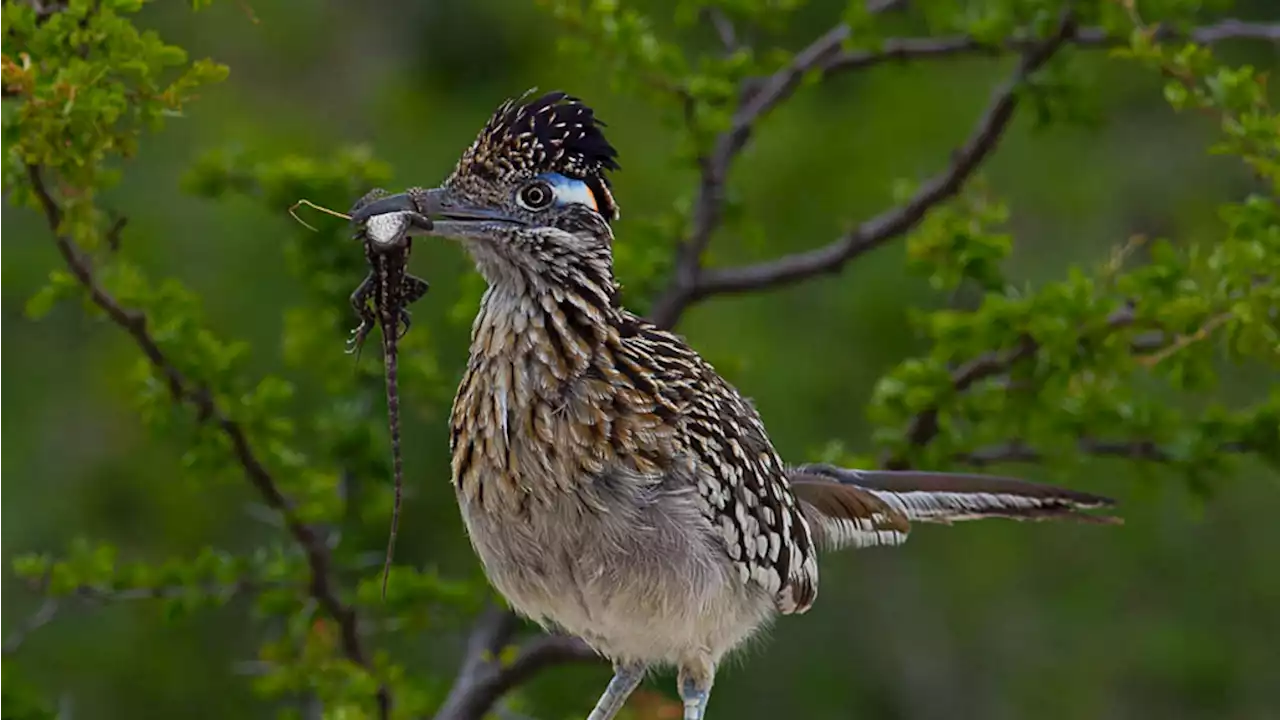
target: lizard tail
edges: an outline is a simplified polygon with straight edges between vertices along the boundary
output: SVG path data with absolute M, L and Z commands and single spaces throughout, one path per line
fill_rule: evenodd
M 399 413 L 397 350 L 396 343 L 398 331 L 398 323 L 383 323 L 382 328 L 385 361 L 386 387 L 390 441 L 392 452 L 394 491 L 394 503 L 388 543 L 384 565 L 381 591 L 382 599 L 385 600 L 390 572 L 397 538 L 402 499 L 402 464 Z

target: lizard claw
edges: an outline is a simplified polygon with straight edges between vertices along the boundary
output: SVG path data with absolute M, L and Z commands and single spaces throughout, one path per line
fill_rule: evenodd
M 358 353 L 371 329 L 371 326 L 366 323 L 363 323 L 352 331 L 346 343 L 346 354 L 356 354 Z

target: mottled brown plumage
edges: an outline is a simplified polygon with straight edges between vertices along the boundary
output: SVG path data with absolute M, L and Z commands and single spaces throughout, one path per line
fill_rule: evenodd
M 754 406 L 683 341 L 621 307 L 612 264 L 612 222 L 619 212 L 605 173 L 618 165 L 593 111 L 575 99 L 556 92 L 535 99 L 508 101 L 499 108 L 440 188 L 396 196 L 366 209 L 357 222 L 406 212 L 430 216 L 434 234 L 463 241 L 488 285 L 473 326 L 470 354 L 450 417 L 453 480 L 464 523 L 490 580 L 518 613 L 578 636 L 614 662 L 616 673 L 589 720 L 611 719 L 651 665 L 675 664 L 687 720 L 702 719 L 719 660 L 779 614 L 801 613 L 813 605 L 818 591 L 817 543 L 830 548 L 901 544 L 915 520 L 934 522 L 981 517 L 1070 517 L 1110 501 L 1084 493 L 998 478 L 930 473 L 877 473 L 816 466 L 788 469 L 775 451 Z
M 542 296 L 540 301 L 510 298 L 492 289 L 486 296 L 474 327 L 471 357 L 453 408 L 453 476 L 463 499 L 487 512 L 527 514 L 543 492 L 579 492 L 578 487 L 619 471 L 656 484 L 671 474 L 705 475 L 695 483 L 708 521 L 723 537 L 727 553 L 744 582 L 753 582 L 777 597 L 782 612 L 804 611 L 812 602 L 817 589 L 816 561 L 809 529 L 787 487 L 785 471 L 753 407 L 680 339 L 617 307 L 611 292 L 597 294 L 568 286 Z

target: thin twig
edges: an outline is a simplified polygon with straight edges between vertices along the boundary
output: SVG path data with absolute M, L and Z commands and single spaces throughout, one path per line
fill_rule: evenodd
M 120 589 L 103 588 L 87 585 L 77 587 L 66 595 L 84 601 L 99 604 L 145 600 L 172 599 L 196 595 L 208 597 L 216 596 L 225 598 L 268 590 L 299 587 L 294 583 L 276 582 L 266 583 L 249 580 L 243 580 L 228 584 L 210 584 L 190 586 L 177 585 Z
M 865 221 L 850 232 L 826 246 L 753 265 L 707 270 L 693 291 L 694 298 L 704 298 L 712 295 L 753 291 L 794 283 L 821 274 L 838 272 L 847 262 L 872 250 L 915 227 L 932 208 L 955 195 L 996 148 L 1018 105 L 1018 92 L 1028 77 L 1043 66 L 1075 31 L 1070 14 L 1064 14 L 1055 32 L 1024 55 L 1012 77 L 999 88 L 969 139 L 954 155 L 948 168 L 926 181 L 906 203 Z
M 35 612 L 21 622 L 17 626 L 4 641 L 3 652 L 7 656 L 17 651 L 31 634 L 54 620 L 61 608 L 61 602 L 60 598 L 47 597 Z
M 881 14 L 905 9 L 910 0 L 866 0 L 865 6 L 869 14 Z
M 732 21 L 722 8 L 711 6 L 703 8 L 703 12 L 709 19 L 721 43 L 726 54 L 731 54 L 739 48 L 739 42 L 736 30 Z
M 1023 336 L 1012 349 L 988 352 L 962 365 L 952 372 L 951 383 L 955 393 L 962 393 L 980 381 L 996 376 L 1008 371 L 1015 364 L 1033 356 L 1039 349 L 1039 343 L 1029 336 Z M 933 440 L 940 430 L 939 423 L 940 406 L 935 404 L 928 407 L 916 414 L 909 423 L 906 432 L 907 441 L 911 447 L 923 447 Z M 1136 315 L 1132 306 L 1125 306 L 1110 315 L 1101 332 L 1107 334 L 1131 325 L 1136 321 Z M 895 455 L 884 460 L 882 464 L 889 469 L 907 469 L 910 463 L 904 455 Z
M 1174 458 L 1172 453 L 1149 440 L 1104 440 L 1092 438 L 1080 438 L 1077 448 L 1080 453 L 1093 456 L 1156 462 L 1171 462 Z M 953 456 L 957 462 L 979 468 L 1001 463 L 1038 463 L 1045 460 L 1044 454 L 1022 441 L 1012 441 L 1006 444 L 987 447 Z M 1218 451 L 1224 453 L 1244 453 L 1252 451 L 1246 443 L 1231 442 L 1220 445 Z
M 46 596 L 40 608 L 23 622 L 4 642 L 3 654 L 11 654 L 19 648 L 30 634 L 52 621 L 65 608 L 64 601 L 75 600 L 96 605 L 144 600 L 167 599 L 186 597 L 194 593 L 202 596 L 227 598 L 260 590 L 269 586 L 247 580 L 227 585 L 188 586 L 167 586 L 120 589 L 121 590 L 84 585 L 55 596 Z M 47 580 L 36 584 L 36 591 L 43 594 L 47 591 Z M 279 583 L 268 585 L 272 587 L 287 587 L 292 584 Z
M 887 63 L 946 58 L 963 55 L 999 56 L 1011 52 L 1024 52 L 1034 47 L 1040 40 L 1024 34 L 1010 37 L 993 44 L 967 35 L 941 37 L 891 38 L 884 40 L 877 50 L 845 50 L 831 57 L 821 67 L 824 77 L 850 71 L 863 70 Z M 1195 28 L 1185 33 L 1168 26 L 1162 26 L 1155 33 L 1155 40 L 1185 39 L 1204 46 L 1234 39 L 1247 39 L 1280 42 L 1280 23 L 1252 23 L 1229 19 L 1215 24 Z M 1131 40 L 1128 36 L 1114 34 L 1101 27 L 1085 27 L 1077 30 L 1068 41 L 1073 45 L 1084 48 L 1109 48 L 1127 46 Z
M 1224 312 L 1212 317 L 1193 333 L 1179 336 L 1162 348 L 1150 354 L 1142 356 L 1137 359 L 1138 363 L 1148 368 L 1152 368 L 1161 362 L 1189 346 L 1204 340 L 1233 317 L 1232 312 Z
M 789 64 L 772 75 L 744 99 L 732 119 L 730 128 L 718 136 L 710 156 L 699 159 L 701 174 L 689 236 L 678 248 L 673 277 L 669 285 L 655 301 L 649 318 L 660 327 L 672 327 L 688 305 L 698 298 L 702 257 L 722 218 L 724 203 L 724 186 L 731 163 L 744 147 L 759 120 L 794 92 L 807 72 L 817 67 L 839 49 L 849 33 L 848 26 L 840 25 L 825 33 L 796 55 Z
M 28 165 L 27 174 L 54 236 L 57 247 L 69 269 L 88 293 L 93 303 L 129 334 L 157 373 L 163 377 L 174 400 L 195 407 L 199 421 L 216 426 L 230 442 L 232 453 L 247 478 L 270 508 L 280 514 L 289 533 L 305 552 L 309 571 L 309 593 L 339 626 L 342 650 L 348 659 L 365 668 L 372 669 L 362 643 L 355 609 L 342 601 L 334 584 L 332 556 L 329 549 L 316 529 L 298 518 L 292 502 L 284 495 L 275 479 L 254 450 L 243 427 L 218 406 L 208 388 L 188 380 L 168 358 L 149 330 L 146 316 L 138 310 L 124 307 L 99 284 L 93 273 L 90 259 L 69 236 L 61 233 L 62 211 L 45 184 L 39 168 Z M 389 716 L 391 699 L 386 687 L 381 687 L 378 694 L 379 711 L 383 717 Z
M 127 217 L 123 216 L 111 211 L 111 222 L 104 236 L 106 246 L 113 252 L 119 252 L 121 245 L 121 238 L 128 222 Z

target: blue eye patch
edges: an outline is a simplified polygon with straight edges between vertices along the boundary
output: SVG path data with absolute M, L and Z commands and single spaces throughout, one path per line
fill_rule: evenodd
M 599 208 L 593 193 L 588 185 L 583 181 L 567 177 L 558 173 L 544 173 L 539 176 L 553 188 L 555 194 L 556 204 L 561 206 L 575 203 L 587 206 L 598 212 Z

